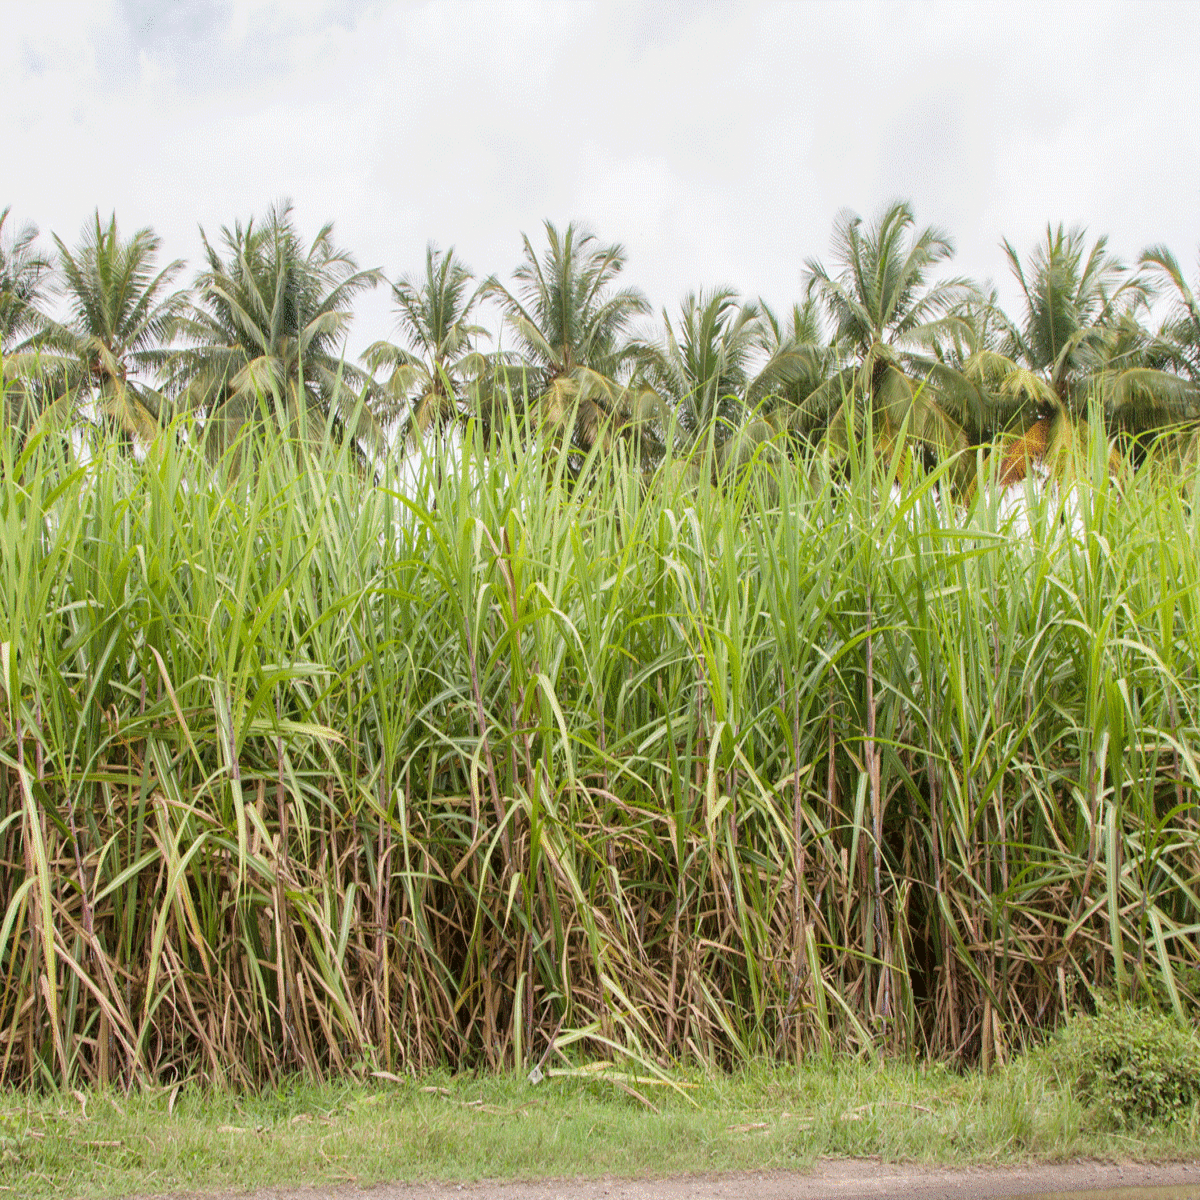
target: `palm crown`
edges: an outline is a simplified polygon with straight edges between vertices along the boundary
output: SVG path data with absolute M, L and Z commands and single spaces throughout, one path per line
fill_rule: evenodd
M 32 248 L 38 233 L 36 226 L 28 225 L 22 227 L 10 242 L 4 235 L 4 226 L 10 212 L 9 207 L 0 211 L 0 354 L 11 354 L 23 339 L 36 331 L 43 322 L 40 310 L 51 262 Z
M 804 438 L 813 432 L 812 413 L 808 405 L 809 399 L 830 381 L 837 364 L 836 351 L 823 339 L 817 300 L 811 293 L 803 303 L 794 304 L 785 317 L 780 315 L 764 302 L 760 302 L 761 313 L 757 335 L 760 350 L 767 358 L 759 377 L 763 406 L 773 426 Z
M 1188 378 L 1192 383 L 1200 385 L 1200 305 L 1195 292 L 1185 280 L 1181 266 L 1171 251 L 1160 245 L 1149 248 L 1142 256 L 1142 265 L 1149 271 L 1151 278 L 1173 291 L 1172 307 L 1161 327 L 1155 342 L 1154 349 L 1163 361 Z
M 864 231 L 860 215 L 844 211 L 837 219 L 834 232 L 834 257 L 842 269 L 834 278 L 817 259 L 806 262 L 811 287 L 825 306 L 834 326 L 834 337 L 864 359 L 881 347 L 926 349 L 947 329 L 948 315 L 970 293 L 971 285 L 961 277 L 930 284 L 929 275 L 933 267 L 953 256 L 954 248 L 947 234 L 931 226 L 913 234 L 906 244 L 906 236 L 915 226 L 915 217 L 910 204 L 898 201 L 887 208 L 873 226 Z
M 896 201 L 866 230 L 859 215 L 846 211 L 835 222 L 833 256 L 840 269 L 834 275 L 817 260 L 807 261 L 808 287 L 824 308 L 833 328 L 834 343 L 850 364 L 814 391 L 804 403 L 804 419 L 810 423 L 840 412 L 843 396 L 853 398 L 857 418 L 868 402 L 885 433 L 891 436 L 907 418 L 910 433 L 931 449 L 946 453 L 967 444 L 962 413 L 955 410 L 955 393 L 943 393 L 930 377 L 937 365 L 936 348 L 961 323 L 956 311 L 974 294 L 970 281 L 958 277 L 932 282 L 932 270 L 953 255 L 953 245 L 947 234 L 931 226 L 918 231 L 910 204 Z M 833 420 L 831 432 L 839 430 L 840 415 Z
M 640 290 L 613 286 L 625 263 L 625 251 L 619 244 L 599 245 L 593 232 L 571 222 L 561 234 L 551 222 L 546 221 L 547 250 L 540 259 L 528 237 L 523 234 L 524 258 L 514 273 L 515 294 L 493 277 L 485 283 L 485 291 L 498 300 L 509 328 L 515 333 L 521 353 L 535 372 L 534 391 L 541 401 L 544 419 L 557 426 L 574 413 L 573 434 L 586 443 L 592 442 L 600 425 L 613 410 L 625 372 L 645 351 L 628 337 L 633 320 L 650 309 Z
M 223 443 L 247 421 L 253 422 L 265 409 L 283 429 L 298 430 L 312 413 L 341 429 L 361 436 L 372 431 L 372 413 L 360 403 L 374 388 L 369 376 L 344 360 L 342 352 L 355 296 L 379 282 L 379 271 L 359 269 L 352 255 L 334 245 L 331 223 L 324 226 L 306 250 L 293 223 L 290 204 L 270 208 L 265 221 L 221 229 L 224 254 L 201 233 L 208 265 L 196 279 L 197 301 L 179 327 L 188 345 L 172 357 L 171 384 L 206 421 L 209 433 Z
M 164 397 L 145 380 L 162 369 L 170 356 L 167 347 L 186 298 L 182 292 L 168 292 L 171 282 L 184 266 L 179 259 L 158 271 L 154 268 L 162 240 L 147 227 L 122 240 L 114 215 L 103 225 L 98 212 L 84 229 L 79 246 L 73 252 L 56 236 L 60 285 L 71 315 L 64 323 L 46 319 L 37 339 L 50 350 L 42 359 L 49 369 L 57 368 L 66 389 L 60 401 L 72 405 L 90 398 L 100 418 L 127 438 L 150 439 L 158 432 L 165 414 Z
M 680 410 L 685 427 L 704 430 L 713 420 L 737 421 L 747 386 L 752 358 L 759 346 L 757 306 L 752 303 L 741 304 L 733 288 L 719 288 L 709 292 L 689 293 L 682 302 L 678 333 L 664 310 L 665 352 L 661 376 L 667 392 Z
M 474 350 L 475 339 L 490 336 L 482 326 L 469 323 L 480 292 L 467 293 L 473 277 L 468 268 L 455 257 L 453 249 L 443 253 L 428 245 L 423 277 L 405 276 L 392 285 L 398 329 L 408 343 L 408 349 L 387 341 L 375 342 L 362 356 L 372 370 L 391 369 L 384 390 L 384 416 L 406 413 L 410 435 L 424 434 L 431 428 L 439 428 L 462 415 L 465 376 L 479 374 L 484 358 Z
M 6 208 L 0 212 L 0 408 L 4 425 L 18 431 L 21 438 L 28 434 L 53 392 L 53 382 L 43 374 L 39 353 L 23 353 L 46 322 L 41 309 L 51 264 L 48 259 L 32 248 L 38 231 L 34 225 L 23 226 L 11 240 L 4 236 L 4 225 L 10 211 Z
M 1009 324 L 1008 356 L 1037 374 L 1048 384 L 1049 390 L 1058 401 L 1067 404 L 1088 381 L 1094 367 L 1102 360 L 1106 334 L 1146 293 L 1138 280 L 1107 250 L 1107 238 L 1101 237 L 1087 250 L 1082 229 L 1065 230 L 1061 223 L 1056 230 L 1047 226 L 1045 242 L 1034 250 L 1027 269 L 1007 238 L 1003 243 L 1005 254 L 1023 293 L 1025 311 L 1019 324 Z
M 1151 291 L 1146 277 L 1132 272 L 1107 250 L 1107 238 L 1099 237 L 1088 248 L 1083 230 L 1060 226 L 1047 228 L 1044 242 L 1035 248 L 1026 267 L 1008 240 L 1003 242 L 1005 253 L 1023 294 L 1025 310 L 1019 323 L 1008 322 L 1002 357 L 998 358 L 1001 393 L 1027 402 L 1036 421 L 1046 423 L 1080 415 L 1092 399 L 1101 402 L 1110 423 L 1134 428 L 1195 409 L 1196 386 L 1155 366 L 1150 337 L 1137 321 Z

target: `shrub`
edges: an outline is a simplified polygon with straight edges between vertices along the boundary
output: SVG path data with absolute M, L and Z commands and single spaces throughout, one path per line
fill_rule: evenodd
M 1200 1104 L 1200 1038 L 1170 1017 L 1124 1004 L 1102 1004 L 1094 1016 L 1074 1016 L 1055 1038 L 1050 1048 L 1050 1060 L 1060 1079 L 1106 1124 L 1122 1128 L 1148 1124 L 1165 1124 L 1191 1114 Z

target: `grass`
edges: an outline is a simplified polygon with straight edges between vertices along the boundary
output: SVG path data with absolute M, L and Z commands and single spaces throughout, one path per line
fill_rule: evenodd
M 1126 1137 L 1089 1127 L 1086 1111 L 1056 1089 L 1049 1074 L 1023 1063 L 991 1075 L 840 1060 L 797 1070 L 758 1065 L 732 1075 L 672 1073 L 673 1081 L 686 1085 L 686 1100 L 670 1088 L 652 1088 L 653 1111 L 604 1078 L 552 1077 L 535 1087 L 514 1074 L 478 1077 L 441 1075 L 393 1084 L 370 1079 L 321 1085 L 292 1081 L 259 1093 L 237 1096 L 186 1087 L 124 1096 L 94 1091 L 52 1098 L 8 1095 L 0 1104 L 0 1185 L 26 1195 L 118 1196 L 139 1193 L 431 1179 L 446 1181 L 564 1176 L 651 1176 L 706 1171 L 808 1167 L 820 1157 L 878 1156 L 888 1161 L 940 1164 L 1010 1164 L 1084 1157 L 1151 1160 L 1194 1157 L 1200 1152 L 1200 1118 Z
M 1102 989 L 1186 1017 L 1200 1005 L 1200 560 L 1200 515 L 1178 485 L 1144 472 L 1114 481 L 1099 437 L 1066 492 L 1030 495 L 1027 527 L 1014 529 L 991 488 L 953 501 L 947 468 L 929 475 L 853 446 L 846 471 L 765 453 L 722 478 L 670 461 L 648 480 L 616 457 L 585 460 L 470 430 L 459 454 L 431 458 L 415 482 L 393 463 L 375 480 L 345 454 L 267 441 L 212 468 L 189 442 L 165 438 L 140 461 L 105 443 L 83 459 L 46 440 L 0 445 L 0 1075 L 5 1086 L 263 1089 L 302 1072 L 319 1082 L 348 1076 L 358 1063 L 402 1077 L 437 1070 L 528 1070 L 552 1044 L 593 1059 L 619 1053 L 642 1073 L 845 1052 L 998 1064 Z

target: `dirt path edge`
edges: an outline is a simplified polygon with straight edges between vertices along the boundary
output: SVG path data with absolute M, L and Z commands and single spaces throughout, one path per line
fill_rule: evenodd
M 769 1171 L 647 1179 L 565 1179 L 522 1182 L 440 1183 L 394 1183 L 360 1187 L 349 1185 L 335 1188 L 270 1189 L 254 1192 L 208 1194 L 203 1200 L 882 1200 L 1006 1200 L 1013 1197 L 1048 1198 L 1069 1194 L 1076 1200 L 1200 1200 L 1200 1161 L 1159 1164 L 1078 1161 L 1010 1167 L 935 1167 L 893 1164 L 870 1160 L 821 1160 L 810 1171 Z M 167 1200 L 161 1195 L 139 1200 Z M 201 1200 L 193 1192 L 188 1200 Z

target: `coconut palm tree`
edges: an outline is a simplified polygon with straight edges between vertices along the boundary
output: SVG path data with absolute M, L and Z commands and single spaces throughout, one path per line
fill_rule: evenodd
M 753 303 L 741 303 L 733 288 L 718 288 L 711 291 L 690 292 L 683 299 L 677 331 L 665 309 L 662 313 L 666 340 L 656 375 L 663 391 L 678 413 L 681 425 L 687 431 L 703 433 L 719 422 L 718 438 L 739 422 L 746 402 L 753 360 L 759 345 L 759 308 Z
M 943 408 L 959 415 L 970 446 L 987 446 L 1021 420 L 1028 407 L 1028 400 L 1021 388 L 1021 376 L 1013 374 L 1015 365 L 1005 354 L 1011 322 L 1000 306 L 997 289 L 989 284 L 966 298 L 954 311 L 955 321 L 934 347 L 935 362 L 930 366 L 927 378 Z
M 818 301 L 811 293 L 803 302 L 794 304 L 785 319 L 760 300 L 759 347 L 767 362 L 777 364 L 764 381 L 762 409 L 773 428 L 793 438 L 810 439 L 817 427 L 807 401 L 829 382 L 839 365 L 836 350 L 823 339 Z
M 9 355 L 26 339 L 37 332 L 43 322 L 41 310 L 51 267 L 50 260 L 34 249 L 33 245 L 38 235 L 37 227 L 27 223 L 9 240 L 3 229 L 11 209 L 7 207 L 0 212 L 0 354 Z
M 1200 390 L 1200 306 L 1195 292 L 1186 281 L 1178 260 L 1164 245 L 1158 245 L 1146 250 L 1140 261 L 1152 284 L 1173 292 L 1172 306 L 1147 352 L 1153 364 L 1177 373 L 1194 387 L 1185 410 L 1179 415 L 1180 425 L 1167 436 L 1158 448 L 1159 455 L 1173 461 L 1174 473 L 1188 475 L 1194 482 L 1196 465 L 1200 460 Z
M 29 344 L 44 325 L 42 306 L 51 269 L 50 260 L 35 250 L 33 244 L 38 234 L 36 226 L 27 223 L 10 240 L 3 230 L 11 209 L 5 208 L 0 214 L 0 402 L 4 426 L 17 431 L 19 440 L 23 441 L 48 401 L 57 391 L 41 370 L 40 355 L 27 352 Z
M 1144 251 L 1139 263 L 1146 271 L 1150 281 L 1173 293 L 1171 309 L 1160 328 L 1154 346 L 1160 360 L 1194 383 L 1200 386 L 1200 304 L 1193 289 L 1186 281 L 1178 260 L 1166 246 L 1158 245 Z
M 710 431 L 718 444 L 724 441 L 751 417 L 762 417 L 758 409 L 775 405 L 777 391 L 797 381 L 804 368 L 803 348 L 784 332 L 775 317 L 759 302 L 742 302 L 733 288 L 724 287 L 685 295 L 677 324 L 663 311 L 664 340 L 644 369 L 644 375 L 676 414 L 680 431 L 688 436 L 704 438 Z M 767 315 L 774 324 L 774 335 L 768 332 Z
M 1034 249 L 1027 268 L 1007 238 L 1002 243 L 1011 269 L 1022 290 L 1025 310 L 1019 324 L 1009 323 L 1006 349 L 1007 357 L 1030 374 L 1021 378 L 1022 387 L 1046 408 L 1056 405 L 1077 409 L 1093 389 L 1095 374 L 1105 365 L 1110 334 L 1116 323 L 1146 297 L 1144 285 L 1114 256 L 1107 252 L 1107 237 L 1099 237 L 1088 250 L 1083 229 L 1065 230 L 1061 223 L 1056 230 L 1047 225 L 1045 242 Z
M 487 366 L 486 357 L 474 349 L 476 339 L 491 337 L 485 327 L 469 322 L 480 295 L 479 291 L 468 292 L 473 275 L 451 250 L 443 253 L 428 245 L 423 277 L 406 276 L 392 284 L 399 333 L 405 337 L 407 347 L 383 340 L 375 343 L 361 356 L 373 373 L 383 369 L 391 372 L 382 387 L 380 415 L 389 419 L 403 415 L 409 437 L 418 438 L 432 429 L 439 430 L 465 415 L 467 381 L 477 379 Z
M 344 346 L 355 296 L 379 283 L 379 270 L 360 270 L 352 256 L 333 242 L 332 224 L 326 224 L 306 248 L 295 227 L 289 202 L 271 208 L 263 222 L 222 228 L 220 246 L 213 246 L 201 229 L 207 265 L 195 279 L 196 301 L 179 323 L 180 338 L 187 344 L 173 354 L 169 369 L 170 388 L 204 421 L 206 442 L 214 451 L 228 444 L 246 424 L 254 425 L 265 418 L 292 435 L 306 431 L 315 436 L 314 419 L 340 437 L 375 438 L 380 432 L 370 406 L 375 400 L 375 383 L 368 374 L 344 360 Z
M 1107 250 L 1107 237 L 1098 237 L 1089 247 L 1083 229 L 1065 230 L 1061 222 L 1056 229 L 1047 225 L 1045 240 L 1034 249 L 1026 266 L 1007 239 L 1002 245 L 1023 294 L 1024 311 L 1019 322 L 1008 322 L 1001 350 L 989 358 L 987 368 L 999 395 L 1020 406 L 1022 433 L 1004 449 L 1006 479 L 1020 474 L 1019 461 L 1041 461 L 1063 470 L 1068 450 L 1086 436 L 1083 418 L 1091 404 L 1100 404 L 1111 429 L 1122 428 L 1136 432 L 1195 411 L 1197 386 L 1154 362 L 1153 340 L 1138 322 L 1150 293 L 1147 277 L 1132 272 Z
M 175 322 L 186 301 L 186 294 L 168 289 L 185 264 L 179 259 L 156 271 L 161 240 L 149 227 L 136 231 L 128 240 L 121 238 L 114 213 L 105 225 L 97 212 L 83 230 L 79 246 L 72 251 L 57 237 L 59 288 L 67 303 L 69 316 L 63 323 L 45 317 L 33 342 L 41 351 L 42 367 L 55 373 L 60 383 L 56 406 L 87 414 L 88 408 L 97 421 L 128 442 L 153 440 L 162 427 L 169 409 L 164 395 L 148 382 L 166 363 Z
M 540 258 L 527 235 L 523 235 L 524 258 L 514 273 L 515 290 L 508 289 L 493 276 L 484 284 L 484 292 L 496 300 L 531 372 L 532 393 L 539 404 L 541 419 L 553 428 L 568 429 L 570 438 L 589 447 L 619 409 L 634 366 L 647 358 L 645 345 L 629 338 L 632 321 L 650 310 L 640 290 L 614 287 L 625 264 L 625 250 L 618 244 L 601 245 L 590 230 L 571 222 L 562 233 L 546 220 L 547 248 Z
M 935 348 L 960 324 L 958 309 L 974 295 L 973 284 L 961 277 L 932 281 L 933 271 L 954 254 L 950 236 L 931 226 L 918 231 L 910 203 L 897 201 L 888 206 L 871 226 L 865 228 L 860 215 L 844 211 L 834 223 L 833 272 L 816 260 L 807 260 L 807 286 L 821 304 L 832 327 L 834 343 L 847 364 L 806 399 L 800 420 L 829 422 L 829 433 L 835 441 L 842 440 L 843 400 L 849 398 L 858 421 L 870 410 L 886 445 L 907 419 L 909 434 L 933 454 L 952 452 L 968 444 L 962 413 L 954 410 L 952 394 L 943 393 L 929 377 L 939 362 Z

